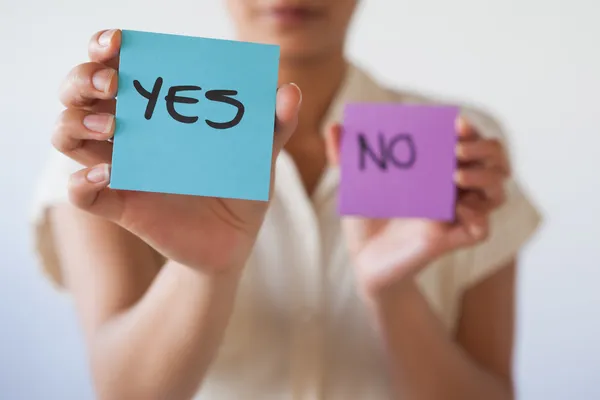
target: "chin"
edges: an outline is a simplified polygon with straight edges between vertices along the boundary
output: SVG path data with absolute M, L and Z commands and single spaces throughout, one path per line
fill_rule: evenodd
M 289 45 L 283 44 L 280 48 L 280 56 L 282 60 L 294 60 L 311 59 L 318 58 L 326 53 L 323 49 L 317 48 L 308 44 L 300 44 L 294 43 L 294 45 Z
M 255 32 L 240 32 L 237 38 L 253 42 L 276 45 L 280 46 L 280 54 L 282 60 L 297 60 L 318 58 L 328 54 L 332 49 L 336 48 L 337 43 L 335 40 L 327 41 L 322 39 L 324 35 L 302 29 L 274 29 L 269 32 L 264 31 L 260 33 Z
M 320 39 L 307 37 L 303 35 L 282 35 L 271 41 L 268 43 L 280 45 L 281 60 L 293 60 L 310 59 L 322 57 L 330 52 L 333 46 L 329 46 Z

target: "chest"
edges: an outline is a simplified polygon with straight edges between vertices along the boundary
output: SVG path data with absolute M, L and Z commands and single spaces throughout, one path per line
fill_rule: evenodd
M 287 196 L 298 196 L 301 188 L 290 188 L 284 193 L 278 192 L 259 235 L 255 248 L 244 273 L 234 311 L 219 356 L 212 370 L 213 379 L 207 380 L 208 387 L 219 393 L 226 388 L 212 383 L 230 381 L 229 388 L 237 387 L 238 395 L 243 392 L 247 398 L 341 399 L 389 398 L 384 355 L 381 343 L 371 327 L 368 315 L 356 293 L 353 273 L 336 213 L 334 198 L 328 200 L 321 197 L 323 185 L 319 187 L 311 201 L 312 207 L 286 201 Z M 363 371 L 365 363 L 372 366 L 368 372 Z M 357 382 L 356 387 L 347 382 Z
M 340 219 L 337 213 L 337 193 L 338 171 L 326 168 L 311 195 L 305 191 L 300 176 L 289 154 L 285 153 L 278 162 L 275 194 L 239 287 L 235 308 L 218 356 L 205 383 L 202 398 L 238 399 L 243 392 L 245 398 L 278 399 L 368 399 L 391 398 L 392 390 L 388 375 L 384 344 L 373 326 L 371 317 L 357 293 L 352 264 L 346 248 Z M 440 287 L 436 284 L 439 268 L 435 268 L 424 278 L 433 307 L 443 304 Z M 444 314 L 445 307 L 438 309 Z
M 308 133 L 300 132 L 296 132 L 285 147 L 287 153 L 294 164 L 299 178 L 303 186 L 305 191 L 309 196 L 313 194 L 319 184 L 327 163 L 325 147 L 325 143 L 321 135 L 315 132 Z

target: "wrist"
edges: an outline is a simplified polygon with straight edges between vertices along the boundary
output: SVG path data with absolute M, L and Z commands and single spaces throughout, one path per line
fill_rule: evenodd
M 415 274 L 410 274 L 399 280 L 384 286 L 373 289 L 365 293 L 366 299 L 373 307 L 379 309 L 393 305 L 397 305 L 409 303 L 419 291 L 417 284 Z
M 428 241 L 416 238 L 403 242 L 402 246 L 392 243 L 378 241 L 371 243 L 354 256 L 356 278 L 362 295 L 377 298 L 383 296 L 387 293 L 402 291 L 405 286 L 409 286 L 414 280 L 416 275 L 438 258 L 444 252 L 432 247 Z
M 385 335 L 388 330 L 390 323 L 395 324 L 400 320 L 405 322 L 411 320 L 410 314 L 419 308 L 420 295 L 422 300 L 422 297 L 416 282 L 412 277 L 380 290 L 369 294 L 363 297 L 363 301 L 371 326 L 377 334 Z
M 383 273 L 380 268 L 379 273 L 373 273 L 374 268 L 369 268 L 366 266 L 357 269 L 357 276 L 358 288 L 361 295 L 364 298 L 370 303 L 379 303 L 394 299 L 400 300 L 414 292 L 416 288 L 416 276 L 426 267 L 414 264 L 411 268 L 405 268 L 405 266 L 400 266 L 386 269 L 390 272 Z
M 230 287 L 232 284 L 236 286 L 241 277 L 243 269 L 241 266 L 224 269 L 202 268 L 192 267 L 175 261 L 169 260 L 163 269 L 168 269 L 178 276 L 179 280 L 186 286 L 195 285 L 199 285 L 206 289 L 207 286 L 216 288 L 223 287 Z

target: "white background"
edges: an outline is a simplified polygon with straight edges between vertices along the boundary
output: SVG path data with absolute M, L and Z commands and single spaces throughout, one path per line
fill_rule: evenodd
M 516 171 L 545 217 L 544 226 L 524 254 L 519 289 L 518 344 L 516 362 L 520 399 L 600 399 L 600 221 L 600 133 L 598 116 L 600 85 L 600 3 L 596 0 L 365 0 L 353 30 L 349 51 L 351 58 L 394 87 L 415 88 L 484 105 L 504 122 L 512 139 Z M 27 214 L 35 182 L 49 150 L 49 133 L 60 108 L 55 96 L 61 77 L 75 64 L 85 60 L 88 37 L 98 29 L 114 27 L 231 38 L 231 29 L 221 0 L 108 0 L 0 1 L 0 399 L 93 399 L 81 337 L 69 298 L 56 293 L 40 273 L 32 253 Z

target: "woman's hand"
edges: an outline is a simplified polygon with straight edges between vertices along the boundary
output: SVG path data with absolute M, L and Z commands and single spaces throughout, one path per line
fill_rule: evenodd
M 267 202 L 250 201 L 142 192 L 112 190 L 108 188 L 113 145 L 109 140 L 113 135 L 115 128 L 115 98 L 117 91 L 119 54 L 121 43 L 121 33 L 118 29 L 95 33 L 89 44 L 90 62 L 76 66 L 68 75 L 60 91 L 60 99 L 67 108 L 60 116 L 51 142 L 58 150 L 86 167 L 72 175 L 69 186 L 69 196 L 75 206 L 111 221 L 134 233 L 166 257 L 188 266 L 215 272 L 241 267 L 245 262 L 254 243 L 268 206 Z M 301 91 L 294 85 L 285 85 L 278 90 L 276 102 L 276 121 L 272 162 L 273 180 L 276 157 L 296 128 L 299 107 L 301 102 Z
M 423 268 L 442 255 L 458 248 L 474 245 L 486 239 L 489 228 L 488 224 L 489 214 L 504 202 L 504 183 L 509 175 L 509 163 L 503 147 L 499 141 L 492 139 L 484 139 L 462 118 L 458 118 L 456 126 L 459 139 L 456 150 L 459 167 L 455 176 L 458 193 L 455 222 L 448 223 L 419 219 L 373 219 L 353 217 L 345 217 L 342 222 L 348 244 L 356 269 L 358 285 L 363 294 L 370 298 L 377 295 L 386 288 L 394 287 Z M 342 129 L 338 124 L 329 129 L 327 137 L 327 148 L 329 161 L 335 165 L 339 164 L 339 152 Z

